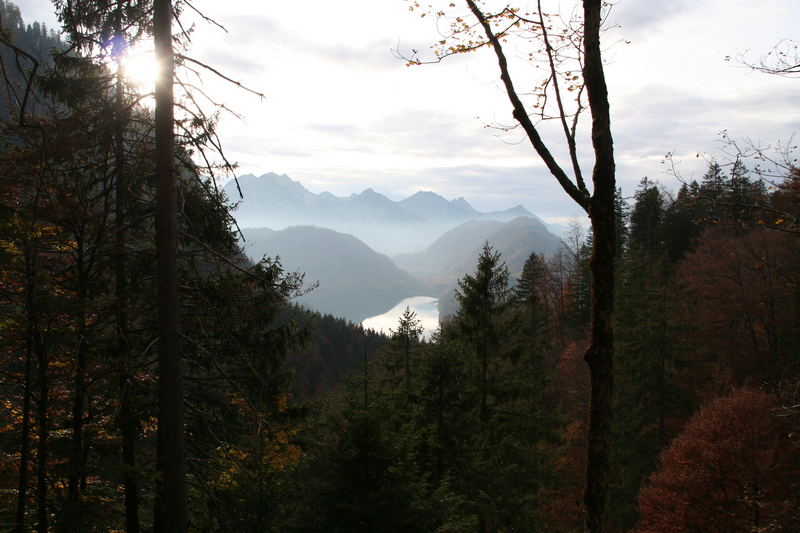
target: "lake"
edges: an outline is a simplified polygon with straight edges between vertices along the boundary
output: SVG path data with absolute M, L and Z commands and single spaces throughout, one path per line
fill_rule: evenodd
M 383 314 L 367 318 L 362 323 L 363 327 L 390 334 L 390 330 L 397 330 L 399 319 L 407 307 L 417 313 L 417 319 L 421 322 L 421 326 L 424 328 L 423 337 L 428 340 L 432 334 L 439 326 L 438 298 L 423 296 L 417 296 L 404 299 L 389 310 Z

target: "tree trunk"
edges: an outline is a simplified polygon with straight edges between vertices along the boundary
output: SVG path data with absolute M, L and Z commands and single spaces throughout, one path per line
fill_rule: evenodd
M 38 390 L 37 431 L 38 438 L 36 463 L 37 479 L 36 493 L 37 509 L 37 533 L 44 533 L 48 532 L 47 487 L 47 449 L 49 428 L 47 415 L 49 390 L 48 375 L 48 359 L 46 351 L 41 340 L 41 332 L 38 327 L 38 317 L 35 294 L 36 287 L 34 282 L 36 253 L 29 245 L 24 248 L 26 271 L 26 300 L 28 323 L 33 351 L 37 359 L 37 369 L 36 382 Z M 18 511 L 22 509 L 22 519 L 24 522 L 24 502 L 18 503 Z M 18 522 L 17 530 L 24 531 Z M 19 496 L 24 498 L 24 493 Z
M 48 415 L 47 411 L 49 407 L 48 359 L 47 354 L 43 346 L 39 345 L 37 349 L 38 371 L 37 379 L 39 392 L 39 407 L 37 415 L 38 432 L 37 455 L 37 489 L 36 493 L 38 522 L 37 533 L 44 533 L 48 532 L 47 487 L 47 449 L 49 428 Z
M 32 334 L 29 324 L 26 343 L 24 383 L 21 438 L 20 451 L 20 460 L 18 486 L 15 533 L 22 533 L 25 529 L 25 519 L 28 487 L 29 483 L 30 444 L 30 421 L 32 353 L 33 349 Z
M 15 533 L 21 533 L 25 531 L 27 497 L 29 482 L 29 466 L 31 455 L 31 431 L 30 427 L 32 388 L 32 361 L 35 348 L 38 344 L 37 321 L 34 310 L 35 304 L 35 283 L 33 279 L 33 273 L 34 267 L 30 253 L 25 252 L 26 273 L 26 284 L 25 288 L 26 300 L 27 329 L 26 334 L 25 361 L 21 442 L 20 447 L 20 458 Z
M 177 272 L 177 219 L 176 196 L 173 91 L 174 60 L 171 30 L 171 0 L 155 0 L 153 17 L 156 60 L 160 66 L 155 92 L 156 196 L 156 235 L 159 349 L 159 391 L 157 460 L 161 481 L 157 504 L 156 519 L 157 531 L 181 533 L 187 530 L 187 504 L 186 499 L 183 406 L 183 391 L 179 329 L 178 283 Z
M 445 429 L 444 428 L 444 367 L 443 363 L 444 359 L 440 351 L 437 355 L 437 390 L 437 422 L 436 426 L 437 434 L 436 465 L 436 472 L 435 485 L 438 486 L 443 478 L 444 468 Z M 441 338 L 439 342 L 444 343 L 444 338 Z M 439 350 L 443 349 L 440 346 Z
M 72 414 L 72 432 L 69 465 L 66 522 L 67 528 L 73 530 L 80 530 L 82 526 L 82 514 L 79 509 L 80 493 L 80 485 L 84 470 L 84 455 L 83 432 L 85 388 L 88 344 L 87 339 L 87 328 L 86 305 L 88 277 L 85 268 L 84 245 L 82 237 L 78 236 L 76 240 L 78 257 L 76 263 L 78 287 L 78 312 L 77 323 L 78 345 L 76 357 Z
M 125 504 L 125 521 L 127 533 L 139 533 L 139 497 L 136 470 L 136 442 L 137 430 L 134 412 L 133 372 L 130 363 L 130 353 L 128 319 L 127 312 L 128 304 L 126 259 L 126 213 L 129 195 L 127 177 L 125 173 L 125 148 L 124 133 L 128 118 L 124 98 L 124 68 L 122 61 L 118 59 L 117 64 L 116 95 L 116 118 L 114 126 L 115 175 L 115 281 L 116 321 L 117 334 L 116 357 L 121 364 L 120 389 L 120 409 L 119 422 L 122 435 L 123 485 Z M 121 36 L 118 19 L 116 30 L 119 40 Z
M 405 365 L 405 384 L 406 402 L 407 406 L 410 405 L 411 399 L 411 381 L 410 346 L 411 341 L 410 338 L 410 331 L 406 330 L 404 333 Z
M 609 245 L 600 238 L 595 239 L 591 263 L 592 281 L 592 323 L 591 344 L 584 357 L 589 367 L 591 390 L 588 436 L 586 483 L 584 495 L 584 501 L 587 513 L 586 522 L 586 531 L 592 533 L 602 532 L 609 477 L 609 457 L 612 411 L 613 369 L 613 332 L 612 328 L 614 269 L 613 224 L 612 219 L 611 232 L 604 235 L 611 236 L 612 241 Z M 609 225 L 602 222 L 602 217 L 592 217 L 592 226 L 594 235 L 598 236 L 609 230 Z
M 480 417 L 481 422 L 485 424 L 489 420 L 488 405 L 488 348 L 484 340 L 478 343 L 478 351 L 480 362 L 480 384 L 481 394 Z
M 585 530 L 590 533 L 603 532 L 605 505 L 607 497 L 609 476 L 609 458 L 612 412 L 613 368 L 613 328 L 614 274 L 616 249 L 615 188 L 615 166 L 610 121 L 610 111 L 600 49 L 601 0 L 584 0 L 584 43 L 585 57 L 583 73 L 592 115 L 592 141 L 595 157 L 595 163 L 592 174 L 594 189 L 591 200 L 589 213 L 593 232 L 593 247 L 590 265 L 592 280 L 592 321 L 591 344 L 585 355 L 590 371 L 591 393 L 588 438 L 586 483 L 584 501 L 587 513 Z

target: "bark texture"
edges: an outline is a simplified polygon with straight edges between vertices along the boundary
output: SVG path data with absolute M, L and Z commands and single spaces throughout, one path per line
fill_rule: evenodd
M 600 48 L 601 0 L 584 0 L 584 49 L 585 57 L 583 74 L 592 117 L 592 141 L 595 158 L 592 179 L 594 188 L 589 212 L 594 238 L 590 267 L 592 278 L 592 313 L 591 344 L 584 357 L 590 368 L 591 392 L 588 438 L 586 483 L 583 501 L 587 510 L 586 531 L 592 533 L 603 532 L 605 505 L 608 491 L 613 379 L 613 318 L 615 253 L 616 249 L 615 186 L 615 165 L 610 120 L 610 110 Z
M 155 522 L 158 532 L 181 533 L 187 531 L 187 506 L 186 497 L 182 375 L 179 327 L 177 260 L 177 225 L 174 124 L 174 106 L 173 89 L 174 61 L 171 30 L 172 9 L 170 0 L 155 0 L 153 17 L 156 58 L 161 68 L 156 82 L 155 99 L 156 189 L 156 235 L 159 348 L 159 392 L 157 461 L 161 479 Z

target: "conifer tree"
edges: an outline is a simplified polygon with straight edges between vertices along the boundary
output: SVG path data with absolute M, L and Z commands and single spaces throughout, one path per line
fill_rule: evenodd
M 522 322 L 520 329 L 530 344 L 531 350 L 540 357 L 548 347 L 549 341 L 549 328 L 547 311 L 542 300 L 541 294 L 546 281 L 546 267 L 544 257 L 533 252 L 525 262 L 520 278 L 514 288 L 514 294 L 515 302 L 520 311 Z
M 476 355 L 480 397 L 480 421 L 487 422 L 489 415 L 488 395 L 489 367 L 490 359 L 496 350 L 500 340 L 499 316 L 506 308 L 509 301 L 508 270 L 505 264 L 500 258 L 500 253 L 494 250 L 487 241 L 480 252 L 474 273 L 465 275 L 458 283 L 456 298 L 460 306 L 456 319 L 457 324 L 467 339 Z
M 392 338 L 399 346 L 402 356 L 403 363 L 402 363 L 405 387 L 405 392 L 406 402 L 410 404 L 412 392 L 412 351 L 419 342 L 419 338 L 423 330 L 421 326 L 421 322 L 417 317 L 416 312 L 412 311 L 407 307 L 399 318 L 397 329 L 391 331 Z
M 666 249 L 671 263 L 675 264 L 681 259 L 689 249 L 693 240 L 700 234 L 700 215 L 698 211 L 698 203 L 696 195 L 692 193 L 690 187 L 684 183 L 679 190 L 675 199 L 666 206 L 663 216 L 663 235 Z

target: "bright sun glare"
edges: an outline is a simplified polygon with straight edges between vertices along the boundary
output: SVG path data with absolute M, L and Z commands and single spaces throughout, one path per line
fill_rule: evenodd
M 147 91 L 153 90 L 157 73 L 153 50 L 140 47 L 134 47 L 127 52 L 124 65 L 125 71 L 125 77 L 134 83 L 139 87 Z

